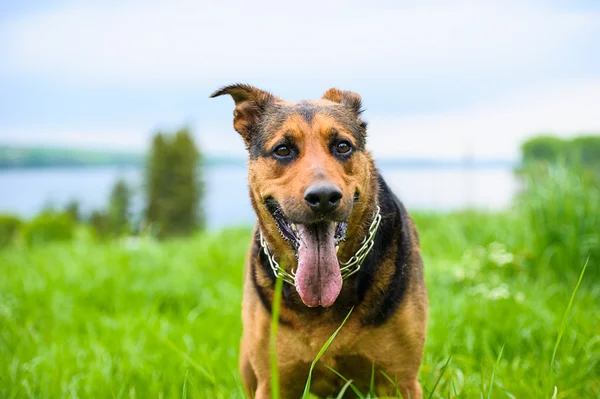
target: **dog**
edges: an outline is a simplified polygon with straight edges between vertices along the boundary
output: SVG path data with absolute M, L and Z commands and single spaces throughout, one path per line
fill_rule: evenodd
M 311 381 L 311 392 L 321 397 L 337 396 L 346 380 L 351 380 L 355 389 L 367 394 L 373 383 L 376 395 L 416 399 L 423 397 L 418 378 L 425 343 L 428 306 L 418 234 L 412 220 L 403 205 L 392 192 L 376 168 L 372 157 L 366 148 L 367 125 L 364 120 L 361 97 L 353 92 L 331 88 L 318 100 L 291 102 L 284 101 L 270 93 L 246 84 L 235 84 L 218 89 L 211 97 L 230 95 L 235 103 L 233 126 L 243 139 L 249 154 L 248 171 L 250 200 L 258 219 L 246 263 L 242 309 L 243 329 L 240 351 L 240 371 L 247 396 L 259 399 L 270 398 L 270 327 L 276 280 L 280 276 L 283 280 L 279 325 L 276 342 L 277 365 L 280 381 L 280 398 L 302 398 L 311 363 L 323 345 L 348 316 L 347 320 L 314 368 Z M 356 397 L 349 388 L 344 397 Z

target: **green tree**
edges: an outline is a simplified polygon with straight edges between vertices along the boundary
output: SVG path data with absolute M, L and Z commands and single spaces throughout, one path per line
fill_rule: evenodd
M 132 191 L 126 181 L 120 178 L 115 184 L 110 195 L 108 213 L 112 232 L 117 235 L 121 235 L 130 231 L 130 225 L 131 215 L 130 211 Z
M 112 235 L 112 230 L 109 217 L 107 213 L 103 211 L 99 210 L 95 210 L 91 212 L 89 217 L 88 222 L 91 227 L 96 234 L 97 238 L 102 239 L 106 239 Z
M 570 160 L 585 167 L 596 167 L 600 166 L 600 135 L 595 136 L 582 136 L 574 138 L 570 143 Z
M 79 222 L 82 220 L 81 209 L 80 203 L 77 200 L 73 199 L 67 203 L 64 209 L 64 212 L 71 217 L 74 221 Z
M 521 146 L 523 164 L 526 165 L 534 162 L 538 162 L 542 161 L 550 163 L 555 163 L 565 157 L 566 153 L 566 142 L 558 137 L 544 135 L 542 136 L 538 136 L 528 140 Z
M 171 135 L 158 133 L 154 136 L 148 161 L 146 177 L 146 199 L 145 218 L 157 235 L 162 238 L 172 236 L 186 235 L 203 226 L 204 219 L 201 204 L 203 193 L 203 187 L 201 182 L 200 154 L 188 128 L 183 128 Z

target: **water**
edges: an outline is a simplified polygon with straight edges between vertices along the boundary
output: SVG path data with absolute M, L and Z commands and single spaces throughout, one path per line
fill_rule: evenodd
M 47 206 L 61 207 L 73 199 L 79 200 L 84 211 L 105 207 L 113 183 L 121 176 L 136 188 L 134 207 L 138 211 L 143 207 L 142 169 L 137 168 L 101 167 L 97 168 L 61 168 L 0 170 L 0 213 L 13 213 L 29 218 Z M 444 211 L 468 208 L 491 210 L 501 209 L 509 205 L 518 188 L 518 184 L 509 168 L 409 168 L 387 167 L 381 171 L 389 185 L 410 210 L 433 210 Z M 255 220 L 248 196 L 248 187 L 245 166 L 226 166 L 205 168 L 205 180 L 206 190 L 205 207 L 209 228 L 219 228 L 230 225 L 249 224 Z

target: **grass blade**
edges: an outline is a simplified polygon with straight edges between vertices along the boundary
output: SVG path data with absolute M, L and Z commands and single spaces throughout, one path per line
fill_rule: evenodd
M 317 354 L 315 358 L 311 364 L 308 377 L 306 383 L 304 392 L 302 398 L 307 398 L 310 391 L 310 387 L 313 369 L 317 362 L 327 349 L 333 341 L 341 329 L 344 325 L 351 314 L 354 308 L 351 308 L 349 312 L 341 324 L 324 344 Z
M 360 399 L 365 399 L 365 396 L 353 385 L 355 384 L 350 384 L 350 387 L 359 398 Z M 346 378 L 334 369 L 328 366 L 325 366 L 331 371 L 342 379 L 347 383 L 352 380 L 350 380 L 346 379 Z
M 375 386 L 374 377 L 375 373 L 374 360 L 372 363 L 372 370 L 370 382 L 369 397 L 375 397 Z
M 381 370 L 380 369 L 380 373 L 394 386 L 395 390 L 395 394 L 396 394 L 398 398 L 402 398 L 402 394 L 401 394 L 396 380 L 395 382 L 388 374 Z
M 187 369 L 185 374 L 183 387 L 182 390 L 182 399 L 187 399 L 187 384 L 189 369 Z
M 281 303 L 281 297 L 283 282 L 282 278 L 278 277 L 276 281 L 274 295 L 271 319 L 270 340 L 270 351 L 271 373 L 271 398 L 275 399 L 279 399 L 279 379 L 277 363 L 277 333 Z
M 551 360 L 548 380 L 546 388 L 546 395 L 548 395 L 552 386 L 553 382 L 554 372 L 554 368 L 555 360 L 558 348 L 562 339 L 573 304 L 576 293 L 577 293 L 589 262 L 590 257 L 588 256 L 580 274 L 578 281 L 571 296 L 561 324 L 561 327 L 555 343 Z
M 337 399 L 342 399 L 344 394 L 348 387 L 352 384 L 352 380 L 348 380 L 344 385 L 338 394 Z
M 188 354 L 180 350 L 172 341 L 156 332 L 147 325 L 148 328 L 153 335 L 160 340 L 164 342 L 176 353 L 188 362 L 192 366 L 201 374 L 206 378 L 214 385 L 216 381 L 214 375 L 194 361 Z
M 445 372 L 446 368 L 447 368 L 452 357 L 452 355 L 450 355 L 442 368 L 440 374 L 433 387 L 428 397 L 428 399 L 429 399 L 433 398 L 433 396 L 438 385 Z
M 502 356 L 505 345 L 506 344 L 504 344 L 501 349 L 498 356 L 493 369 L 489 385 L 489 389 L 487 397 L 487 399 L 491 399 L 492 392 L 494 383 L 495 374 L 500 361 Z

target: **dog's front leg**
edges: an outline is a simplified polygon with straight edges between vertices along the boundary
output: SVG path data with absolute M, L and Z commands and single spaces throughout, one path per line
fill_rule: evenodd
M 297 399 L 302 397 L 303 387 L 296 386 L 298 385 L 294 383 L 290 385 L 285 383 L 281 383 L 279 391 L 279 397 L 282 399 Z M 271 380 L 259 382 L 254 399 L 271 399 Z
M 288 364 L 283 366 L 280 364 L 278 369 L 279 373 L 279 397 L 282 399 L 297 399 L 302 397 L 309 367 L 302 363 L 292 365 Z M 270 371 L 264 370 L 263 374 L 259 372 L 256 379 L 257 383 L 255 394 L 253 397 L 257 399 L 262 399 L 271 398 L 271 378 Z
M 270 383 L 269 381 L 265 381 L 260 383 L 259 382 L 254 399 L 269 399 L 271 398 L 271 394 Z

